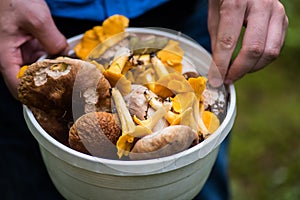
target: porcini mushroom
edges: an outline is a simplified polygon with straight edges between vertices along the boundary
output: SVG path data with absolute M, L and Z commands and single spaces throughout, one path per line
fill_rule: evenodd
M 170 126 L 152 134 L 144 137 L 137 141 L 134 146 L 129 155 L 130 159 L 134 160 L 149 159 L 158 158 L 171 155 L 185 150 L 191 146 L 195 140 L 199 140 L 196 131 L 187 126 L 181 125 L 173 125 L 175 126 Z
M 40 109 L 34 107 L 30 107 L 30 109 L 34 115 L 35 118 L 41 127 L 51 136 L 56 140 L 61 143 L 67 146 L 69 146 L 68 140 L 69 134 L 69 128 L 72 124 L 72 120 L 68 121 L 62 117 L 53 116 L 46 112 Z
M 111 96 L 109 91 L 111 87 L 107 79 L 103 75 L 98 66 L 93 64 L 89 64 L 89 62 L 85 62 L 76 75 L 73 85 L 72 91 L 72 108 L 73 116 L 75 120 L 82 115 L 86 113 L 93 112 L 97 112 L 101 111 L 110 112 L 111 110 Z
M 55 59 L 56 60 L 47 59 L 40 61 L 34 63 L 29 66 L 21 77 L 18 89 L 18 98 L 23 104 L 41 109 L 42 110 L 49 113 L 54 116 L 58 116 L 60 117 L 67 114 L 67 115 L 71 116 L 71 108 L 72 90 L 75 79 L 76 74 L 83 64 L 84 61 L 73 59 L 65 58 Z
M 78 119 L 76 121 L 70 129 L 69 134 L 69 141 L 70 147 L 78 151 L 95 156 L 99 157 L 104 158 L 116 159 L 116 152 L 117 150 L 115 146 L 120 135 L 121 131 L 119 123 L 118 118 L 115 114 L 104 112 L 91 112 L 93 113 L 88 113 L 82 116 Z
M 76 86 L 75 90 L 77 90 L 79 96 L 84 95 L 88 98 L 94 95 L 95 99 L 94 100 L 86 99 L 82 106 L 87 106 L 84 104 L 92 104 L 99 110 L 103 110 L 110 109 L 110 99 L 109 90 L 110 86 L 108 82 L 94 64 L 77 59 L 73 59 L 65 57 L 60 57 L 56 59 L 47 59 L 33 63 L 29 66 L 21 77 L 18 89 L 18 97 L 21 102 L 26 105 L 38 108 L 54 116 L 62 117 L 63 116 L 72 118 L 72 102 L 74 85 L 76 80 L 78 87 Z M 93 70 L 99 74 L 96 80 L 91 78 L 92 74 L 88 74 Z M 95 80 L 100 82 L 90 83 Z M 93 88 L 93 94 L 91 94 L 91 88 Z
M 104 77 L 98 68 L 92 63 L 77 59 L 73 59 L 65 57 L 60 57 L 56 59 L 47 59 L 33 63 L 20 72 L 20 83 L 18 89 L 18 97 L 21 102 L 34 110 L 33 111 L 40 125 L 56 139 L 65 144 L 68 138 L 68 134 L 66 131 L 73 122 L 74 113 L 76 115 L 75 119 L 85 113 L 95 111 L 106 111 L 111 109 L 110 104 L 111 103 L 109 90 L 110 88 L 109 82 Z

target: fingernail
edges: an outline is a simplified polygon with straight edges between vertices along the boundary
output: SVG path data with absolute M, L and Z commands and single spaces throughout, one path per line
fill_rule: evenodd
M 223 80 L 217 77 L 211 77 L 209 80 L 209 84 L 214 87 L 218 87 L 222 85 L 223 84 Z

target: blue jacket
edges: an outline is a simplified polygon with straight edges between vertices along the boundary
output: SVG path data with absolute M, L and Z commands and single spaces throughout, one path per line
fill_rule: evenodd
M 100 21 L 98 20 L 103 20 L 110 16 L 114 14 L 120 14 L 125 16 L 129 18 L 133 18 L 138 16 L 155 7 L 169 0 L 46 0 L 49 7 L 53 16 L 62 17 L 82 19 L 93 20 Z

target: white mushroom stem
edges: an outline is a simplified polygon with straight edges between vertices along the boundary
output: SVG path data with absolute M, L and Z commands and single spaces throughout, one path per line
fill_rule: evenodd
M 159 100 L 158 99 L 157 97 L 149 95 L 151 94 L 146 92 L 145 91 L 145 96 L 149 103 L 149 104 L 153 109 L 158 110 L 165 106 L 168 106 L 170 108 L 172 107 L 171 103 L 167 102 L 163 102 Z M 165 117 L 169 124 L 173 125 L 175 121 L 180 119 L 182 115 L 172 112 L 170 109 L 166 112 Z
M 126 106 L 126 104 L 123 98 L 123 97 L 119 91 L 118 89 L 112 88 L 112 97 L 116 106 L 116 108 L 119 118 L 121 122 L 122 130 L 122 134 L 127 134 L 132 132 L 135 130 L 135 126 L 134 122 L 131 117 L 130 113 Z
M 159 120 L 165 115 L 167 111 L 170 107 L 163 107 L 154 113 L 152 117 L 147 120 L 141 121 L 141 124 L 136 126 L 132 118 L 121 93 L 115 88 L 113 88 L 112 91 L 112 97 L 115 103 L 118 115 L 121 122 L 122 130 L 122 134 L 117 143 L 118 152 L 118 156 L 121 157 L 124 155 L 128 155 L 128 154 L 130 150 L 133 145 L 134 139 L 136 137 L 143 137 L 152 133 L 152 129 Z
M 151 130 L 152 130 L 157 123 L 163 118 L 170 109 L 171 106 L 169 105 L 163 105 L 155 111 L 155 112 L 151 117 L 146 120 L 142 120 L 142 121 L 136 118 L 135 119 L 135 120 L 138 124 L 143 126 Z
M 202 116 L 201 118 L 202 114 L 201 112 L 200 114 L 199 101 L 197 100 L 195 100 L 193 106 L 194 116 L 196 123 L 197 121 L 197 125 L 198 131 L 200 131 L 204 136 L 208 134 L 209 134 L 209 132 L 203 121 Z
M 139 125 L 136 126 L 130 114 L 129 110 L 128 110 L 124 99 L 120 92 L 117 89 L 113 88 L 112 91 L 112 96 L 116 105 L 117 113 L 118 113 L 122 128 L 122 135 L 127 134 L 128 134 L 135 137 L 144 137 L 144 136 L 152 133 L 152 129 L 157 123 L 160 119 L 164 117 L 166 113 L 170 108 L 171 107 L 167 105 L 165 106 L 161 106 L 149 119 L 141 121 L 139 119 Z
M 108 70 L 113 70 L 115 72 L 119 72 L 121 74 L 122 71 L 131 54 L 131 52 L 128 48 L 124 47 L 122 47 L 117 51 L 111 64 Z
M 151 62 L 153 65 L 153 67 L 158 77 L 158 79 L 159 79 L 167 75 L 169 75 L 169 73 L 167 69 L 161 61 L 157 56 L 153 56 L 152 58 L 151 56 Z

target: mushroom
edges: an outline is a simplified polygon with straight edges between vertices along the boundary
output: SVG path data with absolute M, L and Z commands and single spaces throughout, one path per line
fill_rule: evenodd
M 18 89 L 18 98 L 22 103 L 31 107 L 35 107 L 40 109 L 54 116 L 58 116 L 59 117 L 69 115 L 67 116 L 71 116 L 71 106 L 72 90 L 75 78 L 75 76 L 84 62 L 76 59 L 61 58 L 54 60 L 46 59 L 42 61 L 35 62 L 29 66 L 21 77 Z
M 180 73 L 173 68 L 171 67 L 165 66 L 159 58 L 155 56 L 154 55 L 151 59 L 152 64 L 155 71 L 159 79 L 155 82 L 149 83 L 148 82 L 147 87 L 160 97 L 165 98 L 173 96 L 179 93 L 192 91 L 192 89 L 190 85 L 181 73 Z
M 140 119 L 146 119 L 148 115 L 148 110 L 150 109 L 147 100 L 144 95 L 144 92 L 148 90 L 147 88 L 141 85 L 139 85 L 133 84 L 131 87 L 131 92 L 125 96 L 124 95 L 124 99 L 131 115 L 133 116 L 134 115 L 138 117 Z
M 163 77 L 168 75 L 169 73 L 166 67 L 156 55 L 155 55 L 151 57 L 151 61 L 153 65 L 153 67 L 159 79 Z
M 121 124 L 122 130 L 122 134 L 118 140 L 117 145 L 119 158 L 120 158 L 124 155 L 128 155 L 129 152 L 134 144 L 135 138 L 139 138 L 143 137 L 152 133 L 153 128 L 161 118 L 165 116 L 166 112 L 171 108 L 167 106 L 162 107 L 154 113 L 149 119 L 145 120 L 145 122 L 141 121 L 140 120 L 140 125 L 136 126 L 132 118 L 121 93 L 115 88 L 112 88 L 112 97 L 116 106 L 116 108 Z
M 195 140 L 198 141 L 198 135 L 194 130 L 187 126 L 183 125 L 173 125 L 175 126 L 170 126 L 152 134 L 144 137 L 138 140 L 129 154 L 130 159 L 135 160 L 150 159 L 163 157 L 175 154 L 187 149 L 193 144 Z
M 166 46 L 169 40 L 165 37 L 161 37 L 152 35 L 146 35 L 140 36 L 138 37 L 133 35 L 130 39 L 129 45 L 132 50 L 134 54 L 149 54 L 154 53 L 160 50 Z
M 88 62 L 77 59 L 73 59 L 65 57 L 60 57 L 54 60 L 50 59 L 47 59 L 33 63 L 29 66 L 21 77 L 18 89 L 18 99 L 24 104 L 29 106 L 38 108 L 56 117 L 63 117 L 67 119 L 72 119 L 72 97 L 77 97 L 73 94 L 74 84 L 79 87 L 75 88 L 79 96 L 81 96 L 85 99 L 81 106 L 84 107 L 88 104 L 92 104 L 99 110 L 103 110 L 110 109 L 110 98 L 109 91 L 110 85 L 95 65 Z M 98 72 L 98 82 L 90 84 L 90 82 L 94 80 L 89 73 L 93 70 Z M 93 101 L 89 98 L 93 96 Z M 77 85 L 75 83 L 76 80 Z
M 120 135 L 121 131 L 119 123 L 118 118 L 115 114 L 104 112 L 93 112 L 85 114 L 78 119 L 76 121 L 70 129 L 69 134 L 69 141 L 70 147 L 80 152 L 103 158 L 116 159 L 116 155 L 117 150 L 115 146 Z
M 106 50 L 119 42 L 123 37 L 123 33 L 126 27 L 128 27 L 129 19 L 124 16 L 120 15 L 113 15 L 102 22 L 102 26 L 95 26 L 91 29 L 87 30 L 84 34 L 80 42 L 74 46 L 74 50 L 77 56 L 82 59 L 92 58 L 90 57 L 96 58 L 103 54 Z M 101 44 L 100 47 L 97 45 Z
M 158 53 L 157 51 L 157 56 L 165 66 L 168 66 L 172 68 L 181 74 L 182 72 L 182 63 L 184 52 L 182 48 L 180 47 L 180 43 L 177 41 L 173 40 L 169 40 L 167 45 L 161 50 Z
M 150 117 L 154 114 L 155 110 L 149 104 L 149 99 L 145 94 L 151 93 L 151 96 L 156 97 L 158 98 L 156 94 L 155 94 L 147 88 L 145 86 L 133 84 L 131 87 L 132 89 L 130 93 L 124 97 L 124 99 L 129 110 L 131 116 L 134 116 L 139 119 L 144 120 L 148 119 Z M 158 123 L 153 127 L 152 131 L 156 131 L 168 126 L 168 124 L 164 118 L 163 118 L 158 121 Z
M 110 89 L 111 87 L 107 79 L 103 75 L 98 66 L 94 64 L 90 64 L 89 62 L 85 62 L 76 75 L 73 85 L 72 92 L 73 90 L 72 97 L 72 107 L 73 117 L 75 120 L 85 113 L 94 112 L 101 112 L 99 111 L 107 112 L 111 112 L 111 98 Z
M 183 93 L 181 95 L 179 94 L 178 96 L 182 96 L 182 98 L 184 98 L 184 99 L 187 104 L 183 109 L 182 107 L 182 111 L 178 112 L 174 112 L 170 110 L 166 113 L 165 118 L 171 126 L 172 125 L 176 125 L 181 124 L 182 119 L 187 116 L 188 113 L 191 114 L 191 109 L 189 109 L 192 105 L 192 99 L 187 95 L 182 95 Z M 150 107 L 156 110 L 164 106 L 164 104 L 172 104 L 173 111 L 174 109 L 174 102 L 162 101 L 151 93 L 149 92 L 145 92 L 145 95 L 149 102 Z M 185 98 L 183 97 L 187 97 L 188 98 Z M 189 100 L 186 100 L 187 99 Z
M 72 121 L 68 121 L 66 120 L 62 117 L 55 117 L 44 111 L 40 109 L 34 107 L 30 107 L 30 109 L 34 115 L 36 120 L 40 125 L 48 134 L 61 143 L 67 146 L 69 146 L 68 139 L 69 131 L 69 127 L 72 123 Z
M 123 76 L 123 70 L 128 62 L 130 55 L 131 57 L 131 52 L 128 48 L 124 47 L 121 47 L 115 54 L 111 64 L 108 67 L 104 72 L 104 76 L 108 79 L 112 87 L 114 87 L 117 83 L 119 79 Z
M 21 102 L 31 108 L 37 120 L 40 124 L 49 134 L 62 143 L 67 145 L 68 141 L 68 135 L 69 125 L 73 123 L 75 116 L 75 120 L 83 114 L 88 112 L 99 111 L 106 111 L 111 109 L 110 106 L 111 101 L 109 91 L 110 87 L 109 83 L 104 77 L 95 65 L 85 61 L 64 57 L 60 57 L 56 59 L 47 59 L 36 62 L 25 68 L 25 71 L 19 73 L 20 83 L 18 89 L 18 97 Z
M 131 52 L 128 48 L 124 47 L 121 47 L 121 48 L 117 50 L 111 63 L 108 67 L 103 73 L 105 77 L 109 82 L 112 87 L 114 87 L 118 88 L 120 92 L 124 95 L 128 94 L 129 93 L 131 89 L 130 85 L 131 83 L 126 77 L 124 74 L 131 68 L 131 64 L 129 61 L 130 55 L 131 57 Z
M 199 135 L 203 135 L 205 137 L 211 134 L 213 132 L 209 132 L 216 129 L 212 127 L 209 131 L 203 121 L 202 116 L 202 112 L 200 112 L 201 107 L 200 109 L 199 101 L 196 97 L 195 93 L 193 92 L 185 92 L 187 93 L 182 93 L 175 95 L 182 101 L 187 100 L 183 103 L 178 103 L 182 105 L 172 105 L 172 108 L 178 111 L 176 107 L 180 107 L 182 110 L 179 112 L 174 112 L 170 110 L 166 113 L 165 118 L 169 123 L 171 125 L 175 125 L 182 124 L 187 125 L 198 131 Z M 150 93 L 145 94 L 149 100 L 149 103 L 151 107 L 157 110 L 158 109 L 162 107 L 166 102 L 162 102 L 157 99 L 158 98 L 152 97 Z M 212 122 L 214 123 L 218 121 L 216 119 L 214 116 L 211 122 L 211 119 L 208 124 Z M 217 127 L 219 123 L 215 125 L 209 125 L 213 127 Z M 184 120 L 184 123 L 181 121 Z

